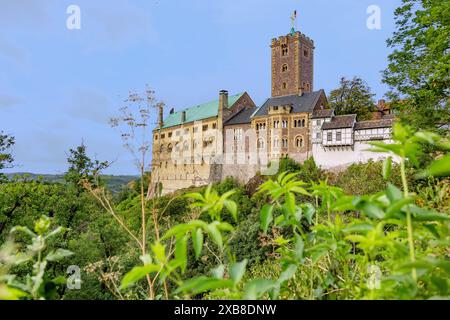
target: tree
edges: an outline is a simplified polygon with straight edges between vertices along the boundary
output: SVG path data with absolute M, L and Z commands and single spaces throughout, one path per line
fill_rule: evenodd
M 11 153 L 11 147 L 14 145 L 15 141 L 14 137 L 3 134 L 3 132 L 0 132 L 0 170 L 10 167 L 13 161 L 13 157 Z M 0 181 L 3 177 L 3 176 L 0 172 Z
M 450 69 L 450 2 L 439 0 L 403 0 L 402 6 L 395 11 L 396 26 L 397 30 L 387 42 L 388 46 L 394 50 L 389 56 L 389 64 L 383 75 L 383 81 L 392 88 L 388 95 L 393 102 L 392 108 L 397 109 L 402 120 L 416 128 L 435 129 L 450 123 L 449 101 Z
M 81 179 L 86 179 L 89 183 L 93 184 L 97 184 L 99 181 L 99 174 L 102 170 L 106 169 L 110 164 L 106 161 L 102 162 L 98 160 L 93 160 L 87 155 L 86 151 L 86 147 L 83 143 L 75 149 L 70 149 L 68 159 L 69 167 L 68 171 L 64 177 L 67 182 L 70 182 L 76 185 L 82 190 L 83 187 L 79 186 Z
M 367 120 L 371 118 L 375 103 L 373 99 L 374 95 L 371 91 L 370 87 L 359 77 L 354 77 L 352 80 L 342 77 L 339 84 L 339 88 L 331 91 L 328 99 L 330 107 L 336 110 L 335 111 L 336 115 L 351 114 L 358 114 L 358 120 Z

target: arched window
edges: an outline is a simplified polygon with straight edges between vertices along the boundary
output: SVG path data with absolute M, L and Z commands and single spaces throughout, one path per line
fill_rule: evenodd
M 281 49 L 282 47 L 282 56 L 284 56 L 288 55 L 288 48 L 287 44 L 282 44 Z
M 163 153 L 165 148 L 164 149 L 164 145 L 161 145 L 160 148 L 160 153 Z
M 172 144 L 169 144 L 167 148 L 168 152 L 172 152 L 173 149 Z
M 306 124 L 305 119 L 302 119 L 302 127 L 305 127 Z
M 283 82 L 282 87 L 284 89 L 288 88 L 287 87 L 287 83 L 285 82 Z
M 257 144 L 258 149 L 264 149 L 265 147 L 265 140 L 263 138 L 259 138 L 261 139 L 258 139 Z
M 297 148 L 302 148 L 304 144 L 304 141 L 302 136 L 298 136 L 297 138 L 296 136 L 295 144 Z
M 287 64 L 283 64 L 282 67 L 282 72 L 287 72 L 288 70 L 288 65 Z

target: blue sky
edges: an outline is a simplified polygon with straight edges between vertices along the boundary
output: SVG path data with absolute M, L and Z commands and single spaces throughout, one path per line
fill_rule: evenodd
M 386 39 L 394 32 L 393 12 L 401 0 L 314 0 L 192 0 L 186 1 L 164 0 L 0 0 L 0 130 L 17 137 L 14 151 L 16 167 L 9 171 L 24 171 L 38 173 L 62 173 L 67 169 L 66 152 L 84 141 L 93 157 L 114 162 L 107 172 L 113 174 L 135 174 L 136 170 L 116 131 L 110 128 L 107 120 L 116 114 L 122 100 L 130 90 L 143 91 L 147 83 L 156 91 L 156 95 L 169 106 L 178 109 L 215 99 L 222 88 L 234 93 L 247 91 L 259 106 L 270 94 L 270 42 L 272 38 L 288 33 L 290 29 L 290 16 L 293 10 L 298 10 L 298 29 L 315 40 L 315 89 L 323 89 L 327 92 L 336 87 L 340 77 L 358 75 L 368 82 L 378 98 L 382 98 L 388 88 L 381 84 L 381 72 L 387 65 Z M 374 4 L 381 8 L 382 30 L 370 30 L 366 27 L 367 7 Z M 76 3 L 81 9 L 81 30 L 66 29 L 67 7 Z

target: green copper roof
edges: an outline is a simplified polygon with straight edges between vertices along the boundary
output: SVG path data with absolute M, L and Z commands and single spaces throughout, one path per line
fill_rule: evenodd
M 181 120 L 182 112 L 186 110 L 186 119 L 185 123 L 207 119 L 212 117 L 216 117 L 218 114 L 219 100 L 215 100 L 210 102 L 188 108 L 174 113 L 169 115 L 164 121 L 163 128 L 173 127 L 182 124 Z M 232 107 L 245 93 L 241 93 L 240 94 L 229 96 L 228 101 L 229 107 Z

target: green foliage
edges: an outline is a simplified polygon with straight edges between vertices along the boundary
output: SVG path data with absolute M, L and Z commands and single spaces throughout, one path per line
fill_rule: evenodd
M 14 137 L 13 137 L 3 134 L 3 132 L 0 132 L 0 170 L 6 168 L 12 164 L 13 160 L 13 159 L 10 148 L 14 145 L 15 141 Z M 0 172 L 0 182 L 5 179 L 4 175 Z
M 336 115 L 353 114 L 358 114 L 358 121 L 365 120 L 370 120 L 373 112 L 375 103 L 373 99 L 374 95 L 371 91 L 370 87 L 359 77 L 355 77 L 350 80 L 342 77 L 339 84 L 339 88 L 331 91 L 328 99 L 330 108 L 335 110 Z
M 99 176 L 100 172 L 109 166 L 109 162 L 102 162 L 98 160 L 91 160 L 86 153 L 86 145 L 82 144 L 75 149 L 69 149 L 69 155 L 67 159 L 69 164 L 69 168 L 64 178 L 68 182 L 72 183 L 79 188 L 82 189 L 82 186 L 80 186 L 81 181 L 85 180 L 91 184 L 95 183 L 98 184 Z
M 397 30 L 387 43 L 394 50 L 389 56 L 389 64 L 384 73 L 383 81 L 391 87 L 391 91 L 389 95 L 393 102 L 392 107 L 401 112 L 397 112 L 402 120 L 415 128 L 434 130 L 439 126 L 447 125 L 450 121 L 449 102 L 449 76 L 450 54 L 449 50 L 450 44 L 450 5 L 448 1 L 432 0 L 403 0 L 402 6 L 397 9 L 395 15 Z
M 11 242 L 7 242 L 0 251 L 0 300 L 7 299 L 9 300 L 25 298 L 36 299 L 46 299 L 53 298 L 55 294 L 55 288 L 60 285 L 65 283 L 65 279 L 61 277 L 49 279 L 47 269 L 49 264 L 60 261 L 72 255 L 71 251 L 59 248 L 51 251 L 48 247 L 48 240 L 68 230 L 61 227 L 51 230 L 51 219 L 43 215 L 40 219 L 35 222 L 33 231 L 23 226 L 17 226 L 11 229 L 11 234 L 19 233 L 30 239 L 25 251 L 20 252 L 16 246 Z M 23 280 L 19 279 L 16 275 L 10 272 L 13 267 L 19 265 L 27 264 L 32 265 L 31 273 L 28 273 Z

